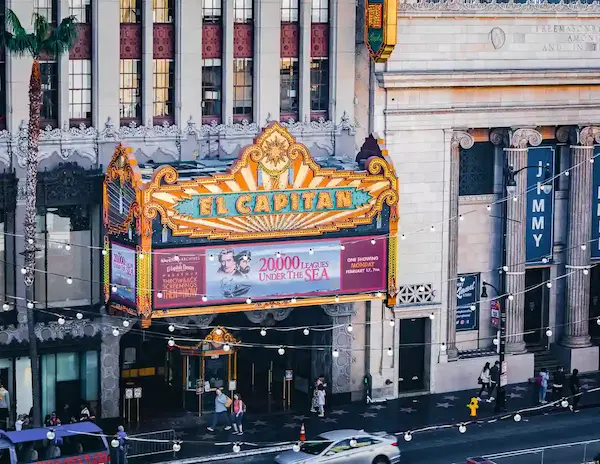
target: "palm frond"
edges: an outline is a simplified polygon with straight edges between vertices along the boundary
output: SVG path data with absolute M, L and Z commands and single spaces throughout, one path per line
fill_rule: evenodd
M 40 53 L 47 53 L 57 58 L 64 54 L 68 53 L 73 47 L 77 39 L 79 32 L 76 16 L 69 16 L 71 17 L 64 18 L 58 26 L 52 30 L 50 34 L 41 44 L 40 49 Z
M 5 9 L 5 29 L 0 37 L 1 44 L 0 45 L 5 47 L 11 53 L 20 57 L 34 54 L 35 42 L 33 34 L 27 33 L 16 14 L 11 9 Z
M 26 35 L 27 33 L 23 27 L 18 17 L 14 11 L 6 7 L 5 12 L 5 30 L 11 32 L 15 35 Z
M 50 33 L 51 27 L 46 17 L 37 13 L 34 13 L 33 20 L 33 26 L 34 34 L 40 43 L 47 39 Z

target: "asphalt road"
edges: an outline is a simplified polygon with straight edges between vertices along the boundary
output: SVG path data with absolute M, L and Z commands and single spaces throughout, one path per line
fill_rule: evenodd
M 414 434 L 412 442 L 405 442 L 401 436 L 399 440 L 402 452 L 402 464 L 465 464 L 468 457 L 484 455 L 491 456 L 497 464 L 579 464 L 590 461 L 596 454 L 600 453 L 600 429 L 598 425 L 600 418 L 600 411 L 593 409 L 574 413 L 570 412 L 527 418 L 518 423 L 511 419 L 490 424 L 473 424 L 468 426 L 466 433 L 462 434 L 456 429 L 443 430 Z M 217 464 L 234 463 L 273 464 L 274 454 L 221 461 Z M 581 444 L 510 456 L 505 455 L 513 451 L 588 441 L 599 440 L 586 446 Z

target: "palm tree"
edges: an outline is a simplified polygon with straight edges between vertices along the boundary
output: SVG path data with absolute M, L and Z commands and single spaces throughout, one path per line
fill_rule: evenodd
M 58 60 L 61 55 L 68 53 L 73 46 L 78 34 L 77 20 L 73 16 L 63 19 L 59 26 L 52 26 L 45 17 L 36 13 L 33 17 L 33 32 L 27 32 L 14 12 L 6 8 L 5 15 L 4 33 L 1 39 L 8 52 L 18 57 L 29 57 L 33 59 L 29 87 L 29 104 L 28 149 L 26 159 L 26 205 L 24 223 L 25 246 L 24 259 L 29 346 L 32 374 L 33 402 L 33 422 L 36 427 L 41 426 L 41 385 L 33 306 L 34 298 L 34 290 L 36 242 L 36 200 L 40 122 L 40 116 L 42 105 L 42 85 L 39 62 L 41 58 L 51 58 Z

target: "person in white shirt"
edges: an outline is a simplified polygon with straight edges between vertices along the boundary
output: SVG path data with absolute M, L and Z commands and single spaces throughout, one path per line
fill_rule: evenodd
M 490 372 L 490 363 L 486 362 L 478 378 L 478 382 L 481 386 L 480 390 L 478 394 L 478 399 L 481 400 L 481 396 L 484 391 L 489 389 L 491 379 Z
M 317 395 L 317 399 L 319 411 L 319 417 L 324 417 L 325 398 L 326 394 L 324 385 L 319 385 L 318 388 Z

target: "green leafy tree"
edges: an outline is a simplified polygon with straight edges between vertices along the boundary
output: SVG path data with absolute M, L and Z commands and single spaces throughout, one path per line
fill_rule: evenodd
M 5 9 L 4 32 L 2 38 L 2 44 L 10 54 L 22 58 L 29 58 L 33 60 L 28 91 L 29 96 L 28 148 L 26 156 L 26 205 L 24 222 L 25 250 L 24 256 L 25 282 L 27 294 L 27 313 L 29 344 L 32 372 L 33 402 L 33 418 L 34 426 L 41 427 L 41 388 L 33 305 L 34 299 L 33 287 L 35 274 L 36 232 L 36 201 L 40 124 L 43 94 L 40 70 L 40 59 L 52 59 L 57 60 L 63 55 L 69 52 L 77 39 L 78 29 L 76 18 L 73 16 L 66 18 L 57 26 L 51 25 L 45 17 L 36 13 L 32 21 L 33 29 L 30 33 L 24 28 L 16 14 L 11 9 Z

